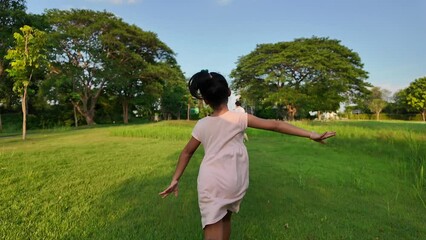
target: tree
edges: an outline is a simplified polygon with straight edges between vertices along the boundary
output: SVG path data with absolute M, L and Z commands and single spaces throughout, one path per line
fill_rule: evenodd
M 191 99 L 191 97 L 187 89 L 187 85 L 183 78 L 178 77 L 173 81 L 167 81 L 164 87 L 164 91 L 161 98 L 161 111 L 165 119 L 169 119 L 169 115 L 175 116 L 178 119 L 180 119 L 182 112 L 186 109 L 187 115 L 187 119 L 189 119 L 189 115 L 188 112 L 191 104 L 187 101 Z
M 388 90 L 382 89 L 378 87 L 373 87 L 371 90 L 371 95 L 368 100 L 367 103 L 368 107 L 372 112 L 376 114 L 376 120 L 380 120 L 380 114 L 382 110 L 386 107 L 388 103 L 385 99 L 389 97 L 390 92 Z
M 291 42 L 281 42 L 273 44 L 259 44 L 254 51 L 240 58 L 237 63 L 237 67 L 230 73 L 234 80 L 231 87 L 245 99 L 249 101 L 257 101 L 261 104 L 269 104 L 281 108 L 285 107 L 290 114 L 290 119 L 295 117 L 291 114 L 297 112 L 299 107 L 309 108 L 309 110 L 328 111 L 334 111 L 339 108 L 340 101 L 353 101 L 364 96 L 368 91 L 366 87 L 370 85 L 365 81 L 368 74 L 363 68 L 359 55 L 341 44 L 339 40 L 314 37 L 297 39 Z
M 54 9 L 46 12 L 47 17 L 52 29 L 49 33 L 50 40 L 52 44 L 51 49 L 51 64 L 50 77 L 60 79 L 59 85 L 61 89 L 65 90 L 66 99 L 71 102 L 76 112 L 78 111 L 85 119 L 88 125 L 94 124 L 95 111 L 96 103 L 108 82 L 106 65 L 107 53 L 104 51 L 101 38 L 108 31 L 111 20 L 117 19 L 113 14 L 105 12 L 97 12 L 90 10 L 79 10 L 75 9 L 68 11 L 62 11 Z
M 8 60 L 3 57 L 6 56 L 8 50 L 14 45 L 14 40 L 13 33 L 19 31 L 19 27 L 23 27 L 24 23 L 22 16 L 25 16 L 25 0 L 0 0 L 0 34 L 1 38 L 0 45 L 0 99 L 4 104 L 4 108 L 6 109 L 15 103 L 19 101 L 15 94 L 13 92 L 13 79 L 10 78 L 5 70 L 9 64 Z
M 419 111 L 421 113 L 424 123 L 426 120 L 426 77 L 422 77 L 415 80 L 414 82 L 410 83 L 409 87 L 406 90 L 406 96 L 407 104 Z
M 137 26 L 124 23 L 120 18 L 111 22 L 109 30 L 102 37 L 102 42 L 104 46 L 104 50 L 107 54 L 106 68 L 109 72 L 109 79 L 106 91 L 116 97 L 122 103 L 123 119 L 123 123 L 128 123 L 129 106 L 133 105 L 145 105 L 152 106 L 161 97 L 165 83 L 179 80 L 184 81 L 183 74 L 174 57 L 174 52 L 167 45 L 160 41 L 155 33 L 144 31 Z
M 383 112 L 385 112 L 389 114 L 397 114 L 396 118 L 402 118 L 402 114 L 406 114 L 410 112 L 412 112 L 412 107 L 411 107 L 407 104 L 406 97 L 406 89 L 402 89 L 395 92 L 390 99 L 390 100 L 387 105 L 383 110 Z
M 2 108 L 3 104 L 2 100 L 0 98 L 0 134 L 2 132 L 3 128 L 2 118 L 1 113 Z
M 11 111 L 15 106 L 20 105 L 19 98 L 13 91 L 13 79 L 10 78 L 5 70 L 9 65 L 9 61 L 3 57 L 6 56 L 8 50 L 14 46 L 14 33 L 20 31 L 21 26 L 27 25 L 40 30 L 44 30 L 46 26 L 43 16 L 39 15 L 27 14 L 26 11 L 25 0 L 0 0 L 0 34 L 1 38 L 0 45 L 0 101 L 3 101 L 3 109 Z
M 32 79 L 35 74 L 35 71 L 47 64 L 47 56 L 43 53 L 46 42 L 45 32 L 34 29 L 26 25 L 21 28 L 22 35 L 18 33 L 13 34 L 16 40 L 16 46 L 12 49 L 8 50 L 8 53 L 5 58 L 11 60 L 10 68 L 6 70 L 14 80 L 14 90 L 21 98 L 23 118 L 22 137 L 24 141 L 26 138 L 26 127 L 27 105 L 28 87 L 33 79 Z
M 68 99 L 79 113 L 84 116 L 88 125 L 94 124 L 96 105 L 101 94 L 109 94 L 121 102 L 124 122 L 128 122 L 129 105 L 142 106 L 146 104 L 151 106 L 160 99 L 163 88 L 161 82 L 168 76 L 164 73 L 169 69 L 177 66 L 173 51 L 157 38 L 155 33 L 144 31 L 136 26 L 127 24 L 111 13 L 86 10 L 78 10 L 74 9 L 69 11 L 49 10 L 46 14 L 53 28 L 50 34 L 53 43 L 52 52 L 52 61 L 51 78 L 59 80 L 54 84 L 50 81 L 51 91 L 61 90 L 64 99 Z
M 0 60 L 0 76 L 2 76 L 5 68 L 3 56 L 7 55 L 7 50 L 10 49 L 14 42 L 13 33 L 19 31 L 19 27 L 23 26 L 25 21 L 20 16 L 25 15 L 25 0 L 0 0 L 0 31 L 1 35 L 0 48 L 0 56 L 2 57 Z

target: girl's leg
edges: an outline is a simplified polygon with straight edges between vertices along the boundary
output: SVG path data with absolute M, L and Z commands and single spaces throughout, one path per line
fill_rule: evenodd
M 223 236 L 223 220 L 219 220 L 219 221 L 213 224 L 206 225 L 204 229 L 204 240 L 222 240 Z
M 223 224 L 223 240 L 228 240 L 230 239 L 231 231 L 231 218 L 232 212 L 230 211 L 229 210 L 223 219 L 222 218 Z
M 228 211 L 228 212 L 222 219 L 217 222 L 216 223 L 205 226 L 204 231 L 204 239 L 207 240 L 228 240 L 230 239 L 231 227 L 231 216 L 232 212 Z

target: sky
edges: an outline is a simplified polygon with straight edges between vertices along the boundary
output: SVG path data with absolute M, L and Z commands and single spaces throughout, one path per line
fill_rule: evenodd
M 27 12 L 38 14 L 43 13 L 45 9 L 57 8 L 63 10 L 74 8 L 95 10 L 112 12 L 129 24 L 133 24 L 146 31 L 152 31 L 175 52 L 178 63 L 187 78 L 203 69 L 221 73 L 230 81 L 229 73 L 235 68 L 239 57 L 246 55 L 255 50 L 257 44 L 293 41 L 298 38 L 323 37 L 340 40 L 342 44 L 360 55 L 365 70 L 370 73 L 367 82 L 393 92 L 405 88 L 416 79 L 426 76 L 426 0 L 253 0 L 53 0 L 27 0 Z

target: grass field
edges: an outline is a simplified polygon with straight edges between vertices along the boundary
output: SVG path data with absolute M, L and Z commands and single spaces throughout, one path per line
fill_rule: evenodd
M 201 149 L 196 152 L 180 182 L 180 197 L 161 199 L 157 194 L 169 184 L 180 151 L 188 139 L 194 122 L 170 121 L 144 125 L 100 127 L 84 129 L 29 132 L 27 141 L 22 141 L 19 137 L 0 137 L 0 239 L 201 239 L 202 235 L 196 189 L 197 170 L 203 154 Z M 395 122 L 297 122 L 296 125 L 315 131 L 337 130 L 337 137 L 329 140 L 326 146 L 305 139 L 252 129 L 248 130 L 250 141 L 246 143 L 250 156 L 250 186 L 239 213 L 233 216 L 233 239 L 426 239 L 426 182 L 422 171 L 426 161 L 426 124 Z

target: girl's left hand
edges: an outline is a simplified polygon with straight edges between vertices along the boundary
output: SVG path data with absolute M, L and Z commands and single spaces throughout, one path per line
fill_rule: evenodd
M 328 138 L 333 137 L 336 135 L 336 132 L 326 132 L 322 134 L 317 134 L 319 133 L 312 132 L 310 136 L 309 137 L 310 139 L 320 143 L 325 144 L 324 140 Z
M 163 191 L 158 194 L 163 198 L 167 197 L 170 193 L 174 193 L 175 197 L 179 196 L 178 195 L 178 181 L 176 180 L 172 180 L 171 184 Z

